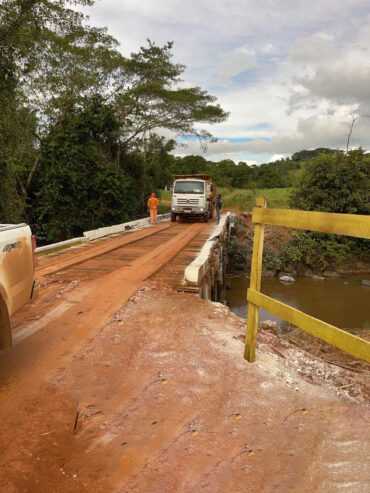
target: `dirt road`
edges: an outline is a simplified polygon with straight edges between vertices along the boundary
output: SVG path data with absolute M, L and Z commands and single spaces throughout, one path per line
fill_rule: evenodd
M 242 360 L 243 346 L 240 337 L 245 324 L 223 307 L 187 294 L 175 293 L 157 283 L 144 281 L 203 228 L 202 224 L 176 225 L 157 234 L 167 236 L 166 247 L 156 245 L 160 237 L 152 236 L 152 249 L 134 257 L 132 244 L 108 254 L 99 272 L 91 265 L 80 264 L 48 277 L 39 301 L 15 317 L 15 348 L 0 355 L 0 414 L 2 425 L 0 436 L 0 492 L 111 492 L 287 492 L 367 492 L 370 488 L 368 467 L 370 411 L 364 403 L 347 401 L 327 384 L 313 385 L 300 377 L 298 371 L 288 364 L 293 349 L 281 348 L 282 358 L 271 349 L 271 339 L 261 334 L 258 363 L 251 365 Z M 134 249 L 139 254 L 139 242 Z

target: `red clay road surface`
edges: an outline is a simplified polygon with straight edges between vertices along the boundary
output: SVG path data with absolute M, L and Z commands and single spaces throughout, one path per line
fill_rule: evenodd
M 277 356 L 262 335 L 257 363 L 248 365 L 243 358 L 243 345 L 239 338 L 245 324 L 224 307 L 200 299 L 193 295 L 175 292 L 154 282 L 145 283 L 145 279 L 167 262 L 203 228 L 203 224 L 177 225 L 152 236 L 152 249 L 138 254 L 140 247 L 136 244 L 135 254 L 129 245 L 117 256 L 103 260 L 104 268 L 94 277 L 84 263 L 70 267 L 76 279 L 68 283 L 62 278 L 50 276 L 38 301 L 17 314 L 14 319 L 15 347 L 0 354 L 0 417 L 2 425 L 0 435 L 0 492 L 192 492 L 339 492 L 364 493 L 370 491 L 370 474 L 368 466 L 370 429 L 370 411 L 364 403 L 345 401 L 327 384 L 313 385 L 305 380 L 288 364 L 293 355 L 281 348 L 282 357 Z M 167 235 L 165 245 L 156 243 L 159 235 Z M 78 271 L 86 273 L 86 281 L 77 280 Z

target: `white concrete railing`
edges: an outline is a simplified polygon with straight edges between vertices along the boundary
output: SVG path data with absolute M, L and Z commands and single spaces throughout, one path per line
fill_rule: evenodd
M 86 237 L 76 237 L 78 238 L 74 238 L 56 243 L 39 247 L 36 248 L 35 251 L 36 254 L 40 252 L 44 252 L 45 251 L 67 247 L 74 244 L 78 244 L 83 242 L 86 241 Z
M 222 215 L 219 223 L 217 227 L 207 240 L 201 250 L 197 257 L 185 269 L 185 273 L 184 277 L 186 282 L 193 285 L 197 285 L 202 279 L 207 272 L 209 266 L 209 262 L 211 258 L 211 254 L 215 244 L 215 242 L 220 235 L 224 234 L 229 227 L 229 222 L 231 215 L 229 211 L 226 215 Z
M 91 241 L 100 238 L 110 235 L 119 233 L 123 232 L 127 230 L 137 229 L 143 227 L 150 224 L 150 216 L 145 218 L 141 219 L 117 225 L 110 226 L 101 228 L 94 230 L 88 231 L 83 233 L 87 241 Z M 158 215 L 158 222 L 169 220 L 170 216 L 170 213 L 166 214 Z
M 35 253 L 64 248 L 74 244 L 84 243 L 108 236 L 114 234 L 121 233 L 125 231 L 130 231 L 134 229 L 139 229 L 148 226 L 150 223 L 150 217 L 145 218 L 116 225 L 100 228 L 82 233 L 84 236 L 75 238 L 52 244 L 36 248 Z M 170 213 L 158 215 L 158 222 L 166 221 L 170 219 Z

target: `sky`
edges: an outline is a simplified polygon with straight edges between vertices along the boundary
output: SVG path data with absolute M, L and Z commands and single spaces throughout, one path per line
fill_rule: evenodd
M 186 84 L 199 86 L 216 96 L 221 107 L 230 113 L 228 120 L 220 124 L 202 127 L 210 131 L 219 141 L 209 145 L 206 155 L 196 140 L 189 140 L 186 147 L 178 146 L 177 155 L 199 154 L 210 160 L 232 159 L 237 162 L 259 163 L 273 161 L 303 149 L 312 149 L 318 147 L 345 148 L 353 116 L 361 116 L 355 123 L 350 143 L 352 147 L 370 148 L 370 115 L 370 0 L 197 0 L 97 0 L 94 6 L 87 9 L 91 24 L 108 27 L 109 33 L 118 39 L 122 53 L 127 56 L 146 43 L 147 38 L 161 45 L 168 41 L 174 41 L 174 61 L 187 65 L 183 77 Z

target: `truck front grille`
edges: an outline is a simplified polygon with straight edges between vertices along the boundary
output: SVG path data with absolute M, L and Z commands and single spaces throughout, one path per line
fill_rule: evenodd
M 187 206 L 185 205 L 194 206 L 198 206 L 199 204 L 199 199 L 186 199 L 179 198 L 177 199 L 177 203 L 178 205 Z

